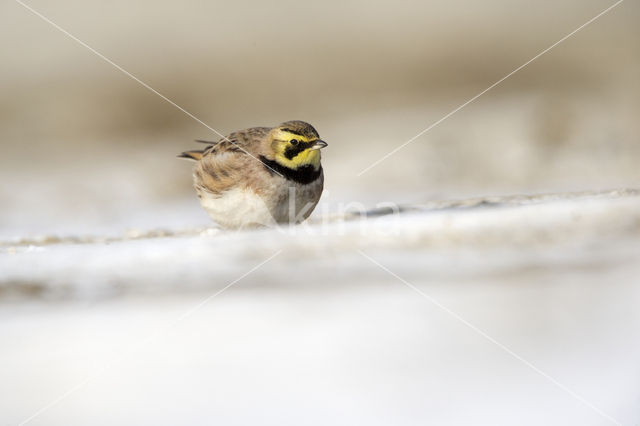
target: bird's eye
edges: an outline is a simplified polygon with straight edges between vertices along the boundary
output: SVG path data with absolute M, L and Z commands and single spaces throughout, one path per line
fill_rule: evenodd
M 300 142 L 296 139 L 292 139 L 291 138 L 290 143 L 293 146 L 297 146 L 299 143 Z

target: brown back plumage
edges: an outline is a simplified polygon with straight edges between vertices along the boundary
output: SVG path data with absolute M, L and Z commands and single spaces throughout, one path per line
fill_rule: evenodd
M 261 171 L 264 167 L 258 158 L 263 154 L 262 143 L 272 129 L 267 127 L 255 127 L 231 133 L 217 142 L 202 140 L 197 140 L 197 142 L 209 145 L 201 150 L 191 150 L 181 153 L 178 157 L 197 161 L 194 169 L 195 185 L 199 195 L 203 191 L 213 194 L 219 194 L 235 186 L 253 186 L 257 177 L 256 173 L 249 170 Z
M 196 140 L 196 142 L 210 145 L 202 150 L 191 150 L 183 152 L 177 156 L 180 158 L 184 158 L 198 161 L 207 155 L 214 154 L 219 154 L 225 152 L 251 153 L 255 150 L 255 146 L 258 145 L 271 129 L 267 127 L 254 127 L 232 133 L 216 142 L 204 140 Z

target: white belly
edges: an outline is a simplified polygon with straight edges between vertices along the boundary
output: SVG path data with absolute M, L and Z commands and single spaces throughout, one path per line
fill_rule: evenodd
M 299 223 L 308 217 L 315 207 L 319 198 L 322 182 L 318 181 L 308 185 L 274 185 L 270 190 L 270 195 L 266 201 L 249 188 L 243 189 L 235 188 L 227 191 L 217 196 L 204 191 L 200 193 L 201 204 L 215 222 L 226 228 L 241 228 L 265 226 L 273 226 L 279 223 Z
M 201 193 L 201 203 L 203 207 L 214 221 L 223 227 L 228 228 L 240 228 L 262 226 L 272 226 L 275 222 L 273 217 L 269 209 L 261 197 L 260 197 L 253 191 L 249 189 L 244 189 L 234 188 L 223 193 L 222 195 L 218 196 L 205 192 Z

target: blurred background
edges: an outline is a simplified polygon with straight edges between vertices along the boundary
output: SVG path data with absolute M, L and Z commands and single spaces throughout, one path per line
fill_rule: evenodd
M 640 197 L 637 191 L 598 192 L 611 188 L 640 188 L 640 3 L 625 1 L 366 173 L 357 174 L 613 4 L 608 0 L 368 1 L 164 1 L 28 0 L 28 5 L 221 133 L 295 119 L 310 121 L 330 146 L 322 152 L 326 189 L 315 216 L 354 201 L 372 207 L 381 201 L 435 207 L 368 221 L 308 228 L 290 235 L 269 229 L 231 234 L 213 230 L 191 187 L 191 165 L 175 155 L 196 145 L 193 140 L 220 137 L 13 0 L 0 3 L 0 315 L 0 426 L 44 425 L 183 424 L 554 425 L 638 424 L 640 420 L 640 313 Z M 488 197 L 492 200 L 442 204 L 437 201 Z M 546 197 L 498 198 L 506 194 L 557 194 Z M 588 191 L 580 197 L 561 195 L 568 191 Z
M 67 1 L 53 3 L 33 0 L 32 7 L 221 133 L 258 125 L 270 126 L 292 118 L 312 122 L 331 146 L 323 152 L 327 194 L 323 202 L 334 204 L 342 200 L 411 202 L 476 195 L 612 188 L 640 184 L 640 81 L 639 4 L 625 2 L 514 75 L 365 174 L 356 174 L 608 7 L 610 2 L 599 0 L 543 1 L 532 7 L 529 2 L 508 0 L 477 3 L 465 1 L 331 2 L 127 2 Z M 0 163 L 0 234 L 6 236 L 28 232 L 89 230 L 119 222 L 149 225 L 148 218 L 136 220 L 134 210 L 152 208 L 159 223 L 207 223 L 191 190 L 190 164 L 175 158 L 176 153 L 195 146 L 194 138 L 218 140 L 218 136 L 15 2 L 1 4 L 0 46 L 3 56 L 0 84 L 0 139 L 3 153 Z

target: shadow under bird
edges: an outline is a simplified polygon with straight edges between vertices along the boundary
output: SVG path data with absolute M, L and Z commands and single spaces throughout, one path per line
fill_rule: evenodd
M 324 178 L 320 150 L 327 146 L 313 126 L 303 121 L 294 120 L 285 122 L 275 127 L 256 127 L 234 132 L 217 142 L 197 141 L 209 145 L 202 150 L 185 151 L 178 156 L 195 161 L 193 176 L 195 189 L 203 207 L 214 221 L 224 228 L 241 228 L 303 222 L 311 213 L 322 195 Z

